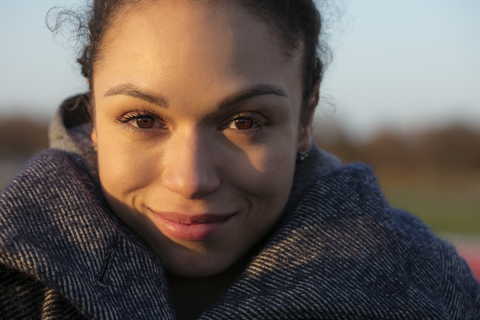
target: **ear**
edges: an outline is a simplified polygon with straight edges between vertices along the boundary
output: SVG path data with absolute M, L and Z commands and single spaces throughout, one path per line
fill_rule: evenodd
M 95 151 L 97 148 L 97 139 L 98 141 L 96 130 L 95 119 L 94 115 L 91 115 L 92 127 L 90 135 L 91 140 L 93 144 Z M 90 87 L 90 82 L 88 78 L 86 78 L 87 82 L 87 83 Z M 94 111 L 92 110 L 90 111 L 94 113 Z
M 97 134 L 96 132 L 95 125 L 94 125 L 91 132 L 90 136 L 95 150 L 97 149 Z
M 312 132 L 312 126 L 314 114 L 315 109 L 319 101 L 319 96 L 320 80 L 315 85 L 314 90 L 308 101 L 307 111 L 308 113 L 306 121 L 302 124 L 300 124 L 301 128 L 298 144 L 297 152 L 302 151 L 307 151 L 311 149 L 313 141 Z

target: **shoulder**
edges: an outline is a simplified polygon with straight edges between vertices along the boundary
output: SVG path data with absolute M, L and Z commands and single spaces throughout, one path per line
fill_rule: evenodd
M 50 236 L 54 235 L 58 238 L 75 225 L 74 220 L 78 225 L 84 219 L 86 224 L 91 219 L 98 219 L 102 212 L 106 211 L 108 207 L 104 201 L 99 187 L 81 166 L 81 159 L 75 159 L 75 155 L 55 149 L 49 149 L 35 156 L 4 190 L 0 196 L 0 214 L 2 247 L 9 247 L 21 239 L 25 240 L 30 236 Z M 90 217 L 84 213 L 91 213 Z
M 80 266 L 76 261 L 78 253 L 86 251 L 84 247 L 89 240 L 101 240 L 102 236 L 98 234 L 95 239 L 92 226 L 104 227 L 104 230 L 111 230 L 108 214 L 109 210 L 107 205 L 103 199 L 100 189 L 89 176 L 69 153 L 54 149 L 49 149 L 35 156 L 4 190 L 0 196 L 0 246 L 2 263 L 26 273 L 40 277 L 51 271 L 38 269 L 39 263 L 48 269 L 47 265 L 53 265 L 57 262 L 61 265 L 69 265 Z M 98 250 L 105 243 L 104 239 L 98 243 Z
M 127 230 L 114 215 L 105 200 L 99 185 L 93 181 L 88 172 L 82 167 L 81 158 L 67 152 L 54 149 L 49 149 L 35 156 L 4 190 L 0 196 L 0 239 L 1 259 L 27 274 L 44 275 L 52 271 L 38 269 L 38 263 L 63 265 L 67 268 L 88 268 L 92 261 L 85 261 L 83 265 L 78 263 L 78 258 L 82 256 L 86 259 L 97 258 L 115 242 L 121 232 Z
M 73 319 L 82 318 L 75 307 L 59 293 L 58 281 L 53 280 L 61 273 L 65 272 L 65 263 L 74 263 L 76 246 L 66 247 L 64 243 L 72 240 L 67 234 L 69 230 L 73 233 L 72 222 L 75 218 L 68 209 L 79 205 L 78 199 L 94 193 L 95 186 L 89 177 L 69 154 L 60 150 L 50 149 L 35 156 L 4 190 L 0 197 L 0 309 L 7 315 L 28 318 L 41 317 L 47 315 L 60 318 L 67 315 Z
M 0 310 L 2 314 L 2 319 L 42 319 L 46 318 L 51 319 L 85 319 L 79 312 L 77 308 L 56 291 L 49 288 L 43 283 L 15 269 L 9 268 L 0 263 Z
M 305 308 L 316 309 L 321 314 L 335 314 L 341 316 L 379 318 L 391 318 L 396 314 L 399 319 L 429 318 L 442 319 L 463 319 L 459 314 L 471 313 L 464 319 L 475 319 L 479 312 L 480 290 L 465 264 L 453 249 L 439 239 L 418 219 L 408 213 L 391 208 L 383 196 L 372 171 L 366 165 L 354 164 L 332 170 L 321 177 L 307 190 L 294 213 L 288 217 L 247 271 L 250 280 L 258 277 L 258 286 L 265 290 L 266 284 L 276 284 L 274 288 L 284 295 L 285 289 L 296 293 L 290 298 L 296 300 L 298 307 L 305 303 Z M 459 302 L 465 288 L 469 288 L 469 302 Z M 457 266 L 448 271 L 446 265 L 453 263 Z M 452 278 L 457 278 L 457 287 L 453 288 Z M 456 275 L 456 268 L 462 269 L 463 275 Z
M 368 166 L 361 164 L 355 164 L 342 167 L 331 171 L 326 175 L 317 180 L 306 194 L 297 211 L 297 219 L 302 222 L 309 216 L 309 226 L 315 225 L 322 228 L 334 227 L 337 231 L 344 230 L 342 234 L 336 233 L 346 241 L 354 235 L 355 241 L 365 247 L 374 246 L 378 254 L 381 248 L 386 257 L 391 255 L 397 264 L 397 268 L 403 265 L 408 272 L 435 279 L 441 286 L 446 273 L 453 272 L 445 265 L 452 259 L 468 269 L 465 263 L 457 254 L 454 247 L 440 239 L 418 218 L 408 212 L 391 207 L 383 196 L 374 174 Z
M 332 228 L 334 236 L 330 236 L 327 241 L 337 250 L 347 257 L 347 252 L 353 253 L 344 262 L 356 261 L 349 268 L 357 268 L 356 266 L 368 266 L 370 280 L 358 279 L 360 283 L 372 285 L 378 293 L 370 292 L 371 296 L 389 292 L 395 297 L 397 306 L 403 302 L 407 305 L 420 307 L 421 312 L 436 310 L 441 313 L 445 312 L 452 319 L 475 319 L 480 316 L 480 288 L 463 259 L 459 257 L 454 248 L 437 237 L 421 220 L 409 213 L 392 207 L 386 201 L 371 170 L 366 165 L 356 164 L 335 169 L 323 178 L 319 179 L 310 191 L 312 196 L 307 202 L 315 204 L 316 209 L 309 212 L 319 219 L 324 219 L 324 213 L 329 209 L 328 222 L 321 222 L 322 228 Z M 351 271 L 346 270 L 345 275 Z
M 71 187 L 78 186 L 78 183 L 92 185 L 93 181 L 89 176 L 81 157 L 76 154 L 56 149 L 48 149 L 33 157 L 22 170 L 2 192 L 2 199 L 26 198 L 30 195 L 47 192 L 49 193 L 60 193 L 62 190 L 52 187 L 64 184 L 68 184 L 72 182 L 77 182 Z M 8 202 L 1 204 L 9 206 Z M 14 202 L 17 206 L 21 203 Z
M 153 318 L 163 314 L 167 318 L 172 317 L 165 296 L 166 288 L 162 266 L 157 256 L 127 227 L 115 216 L 104 199 L 100 186 L 94 181 L 77 155 L 58 150 L 51 149 L 37 155 L 6 188 L 0 197 L 0 274 L 6 269 L 11 276 L 0 281 L 0 304 L 5 303 L 12 308 L 22 296 L 32 299 L 40 295 L 38 307 L 50 305 L 50 299 L 59 303 L 65 308 L 71 305 L 89 318 L 119 318 L 145 314 L 145 318 Z M 159 299 L 151 299 L 152 295 Z

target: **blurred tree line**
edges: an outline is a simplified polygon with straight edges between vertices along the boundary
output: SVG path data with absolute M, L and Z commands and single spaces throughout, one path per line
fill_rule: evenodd
M 369 164 L 376 172 L 381 183 L 389 187 L 403 188 L 416 186 L 420 188 L 431 187 L 435 189 L 443 187 L 451 189 L 453 184 L 457 185 L 462 184 L 469 189 L 473 185 L 480 186 L 480 129 L 458 124 L 453 124 L 439 128 L 430 128 L 420 131 L 405 133 L 399 133 L 392 130 L 379 131 L 372 139 L 362 142 L 355 142 L 346 135 L 345 131 L 335 125 L 331 124 L 325 128 L 314 128 L 314 139 L 320 147 L 338 156 L 345 163 L 358 161 Z
M 37 121 L 22 116 L 0 119 L 0 191 L 8 182 L 12 180 L 30 158 L 36 153 L 44 149 L 48 148 L 48 124 L 45 122 Z
M 48 124 L 44 122 L 40 122 L 34 121 L 25 117 L 13 117 L 15 118 L 0 120 L 0 158 L 9 159 L 22 159 L 29 158 L 34 154 L 41 150 L 48 148 Z
M 319 134 L 315 134 L 315 139 L 320 146 L 334 153 L 346 162 L 359 161 L 368 163 L 376 168 L 391 167 L 397 167 L 412 170 L 435 170 L 447 172 L 480 172 L 480 131 L 460 125 L 453 125 L 440 129 L 433 129 L 420 133 L 415 133 L 404 135 L 385 130 L 377 133 L 372 140 L 362 143 L 354 143 L 341 131 L 337 133 L 337 137 L 332 141 L 328 141 Z

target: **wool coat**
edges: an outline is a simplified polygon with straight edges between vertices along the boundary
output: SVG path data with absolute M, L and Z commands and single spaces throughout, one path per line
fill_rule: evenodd
M 309 183 L 292 191 L 292 196 L 281 220 L 262 249 L 218 301 L 204 312 L 198 319 L 463 319 L 480 320 L 480 286 L 453 247 L 437 238 L 421 221 L 408 213 L 390 207 L 382 195 L 373 174 L 369 168 L 361 164 L 338 166 L 320 152 L 316 159 L 323 159 L 309 176 Z M 88 155 L 81 153 L 82 145 L 77 143 L 78 152 L 50 149 L 37 155 L 0 195 L 0 319 L 176 319 L 161 259 L 131 230 L 118 219 L 106 203 L 94 170 L 88 162 Z M 304 175 L 300 172 L 295 178 L 295 185 Z

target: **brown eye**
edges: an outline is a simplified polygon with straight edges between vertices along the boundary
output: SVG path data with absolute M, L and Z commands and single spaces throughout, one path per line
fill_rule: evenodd
M 235 125 L 237 129 L 239 129 L 244 130 L 252 128 L 254 123 L 252 120 L 246 119 L 239 119 L 235 120 Z
M 151 118 L 145 117 L 141 117 L 143 118 L 137 118 L 136 121 L 136 125 L 140 128 L 152 128 L 154 124 L 154 120 Z

